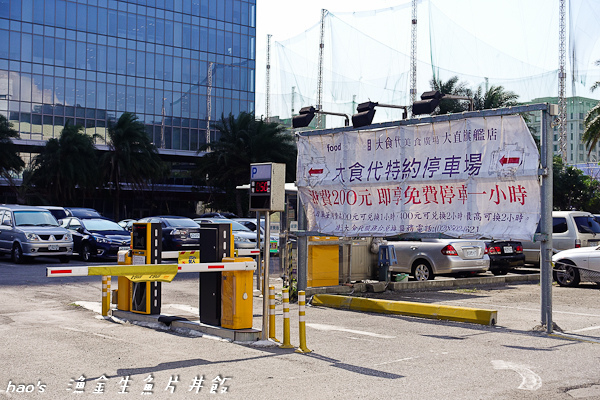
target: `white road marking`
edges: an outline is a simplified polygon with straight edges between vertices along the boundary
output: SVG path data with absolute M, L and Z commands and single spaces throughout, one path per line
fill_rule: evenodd
M 576 330 L 569 331 L 569 333 L 574 333 L 588 331 L 592 330 L 596 330 L 600 329 L 600 326 L 591 326 L 593 327 L 589 327 Z
M 417 356 L 415 357 L 409 357 L 396 360 L 386 362 L 375 364 L 374 365 L 374 366 L 378 366 L 383 365 L 390 364 L 398 362 L 406 361 L 415 359 L 420 358 Z
M 447 305 L 470 305 L 483 306 L 489 309 L 492 308 L 501 308 L 518 310 L 527 311 L 533 311 L 538 312 L 541 310 L 538 308 L 512 307 L 512 306 L 497 305 L 488 303 L 481 303 L 466 301 L 443 301 L 438 304 Z M 579 316 L 596 317 L 600 317 L 600 314 L 595 314 L 577 313 L 565 311 L 558 311 L 553 309 L 553 313 L 557 314 L 574 315 Z M 400 298 L 407 300 L 408 301 L 415 300 L 426 300 L 427 302 L 431 302 L 431 298 L 425 298 L 404 296 Z
M 539 389 L 542 385 L 542 380 L 540 376 L 536 374 L 524 365 L 508 362 L 501 360 L 492 360 L 492 362 L 494 369 L 509 369 L 513 370 L 519 374 L 522 378 L 521 384 L 518 388 L 520 389 L 534 391 Z
M 369 332 L 363 331 L 354 330 L 330 325 L 318 324 L 310 323 L 306 323 L 306 326 L 319 330 L 324 331 L 336 331 L 345 332 L 362 335 L 374 337 L 388 339 L 392 339 L 396 336 L 391 336 L 378 334 Z
M 566 333 L 552 333 L 554 334 L 550 334 L 550 336 L 555 337 L 565 338 L 577 341 L 583 342 L 596 343 L 600 343 L 600 340 L 598 340 L 591 338 L 574 334 Z
M 95 335 L 96 336 L 109 339 L 120 341 L 124 341 L 125 340 L 114 337 L 102 334 L 91 332 L 74 328 L 68 327 L 61 327 L 64 329 L 77 332 Z
M 348 336 L 349 339 L 356 340 L 366 341 L 370 342 L 374 342 L 374 340 L 363 338 L 356 337 L 350 336 Z

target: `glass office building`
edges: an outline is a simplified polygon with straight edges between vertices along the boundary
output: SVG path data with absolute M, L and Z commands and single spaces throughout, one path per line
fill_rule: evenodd
M 117 118 L 125 111 L 133 112 L 143 121 L 151 138 L 163 154 L 194 157 L 199 145 L 206 142 L 208 123 L 230 113 L 236 115 L 241 111 L 254 112 L 255 52 L 255 0 L 0 0 L 0 110 L 20 133 L 20 148 L 58 136 L 67 121 L 85 126 L 87 133 L 106 138 L 107 120 Z M 217 140 L 213 130 L 210 141 Z

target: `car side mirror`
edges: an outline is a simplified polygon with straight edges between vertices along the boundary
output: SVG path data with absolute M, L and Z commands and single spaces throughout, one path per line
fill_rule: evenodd
M 82 227 L 78 227 L 76 230 L 77 232 L 83 234 L 84 232 L 84 228 Z
M 12 226 L 11 221 L 12 220 L 3 220 L 2 223 L 2 225 L 8 226 Z

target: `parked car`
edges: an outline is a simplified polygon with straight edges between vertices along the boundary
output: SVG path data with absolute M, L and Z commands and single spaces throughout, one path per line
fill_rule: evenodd
M 239 217 L 235 214 L 230 212 L 208 212 L 210 213 L 205 213 L 198 216 L 198 218 L 237 218 Z
M 69 215 L 67 211 L 64 207 L 54 206 L 39 206 L 42 208 L 46 209 L 51 212 L 51 213 L 60 223 L 60 219 L 61 220 Z
M 490 260 L 490 266 L 489 270 L 495 275 L 506 275 L 509 270 L 513 268 L 524 267 L 525 263 L 525 255 L 523 252 L 523 247 L 521 242 L 517 241 L 500 240 L 498 241 L 486 241 L 487 252 Z
M 193 220 L 198 224 L 207 223 L 227 223 L 231 224 L 232 230 L 232 234 L 234 238 L 234 249 L 257 249 L 256 240 L 256 234 L 249 229 L 243 225 L 233 220 L 225 218 L 197 218 Z
M 14 263 L 23 263 L 27 257 L 47 256 L 56 257 L 62 262 L 69 262 L 73 249 L 73 238 L 69 231 L 59 226 L 57 220 L 48 210 L 38 207 L 11 205 L 0 205 L 0 254 L 10 254 Z
M 125 219 L 118 222 L 118 225 L 130 232 L 131 232 L 133 224 L 134 223 L 138 221 L 135 219 Z
M 94 218 L 103 217 L 97 210 L 90 208 L 84 208 L 73 207 L 69 208 L 65 208 L 68 214 L 68 216 L 71 216 L 79 218 Z
M 137 222 L 145 222 L 160 223 L 162 227 L 162 251 L 183 251 L 193 249 L 199 249 L 200 228 L 196 222 L 189 218 L 177 216 L 156 216 L 139 219 Z
M 575 248 L 591 246 L 596 246 L 600 244 L 600 225 L 591 213 L 582 211 L 552 211 L 553 222 L 552 245 L 554 253 L 564 250 Z M 540 241 L 522 241 L 523 247 L 523 251 L 526 257 L 525 262 L 537 265 L 540 263 Z M 540 230 L 538 225 L 538 234 Z
M 600 283 L 600 246 L 577 248 L 559 252 L 552 257 L 553 267 L 553 277 L 560 286 L 573 287 L 578 286 L 580 282 L 593 282 Z
M 257 222 L 256 218 L 233 218 L 234 221 L 238 222 L 243 225 L 250 229 L 251 231 L 256 232 Z M 270 252 L 275 255 L 279 255 L 279 235 L 276 233 L 270 233 Z M 260 227 L 261 239 L 265 233 L 264 230 L 265 219 L 260 219 Z
M 74 253 L 77 253 L 82 260 L 87 261 L 94 257 L 103 258 L 117 258 L 119 250 L 129 250 L 131 241 L 131 237 L 130 233 L 116 223 L 108 219 L 102 218 L 86 218 L 68 217 L 61 220 L 61 225 L 72 232 L 74 244 Z
M 435 275 L 471 272 L 486 272 L 489 268 L 490 260 L 487 254 L 485 242 L 481 240 L 425 238 L 411 238 L 407 240 L 390 241 L 386 244 L 394 246 L 397 259 L 397 264 L 390 265 L 389 270 L 392 276 L 398 273 L 404 273 L 411 274 L 417 281 L 425 281 L 434 279 Z

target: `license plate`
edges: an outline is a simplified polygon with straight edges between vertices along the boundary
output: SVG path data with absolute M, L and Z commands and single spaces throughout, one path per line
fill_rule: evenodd
M 190 233 L 190 238 L 196 239 L 200 238 L 200 233 Z
M 478 253 L 476 249 L 465 249 L 465 253 L 466 257 L 471 258 L 473 258 L 477 257 Z
M 504 246 L 504 253 L 510 254 L 508 253 L 513 253 L 513 249 L 512 246 Z
M 131 248 L 128 246 L 120 246 L 118 250 L 121 251 L 127 251 Z
M 53 244 L 55 245 L 48 245 L 48 250 L 51 251 L 58 251 L 59 249 L 59 245 Z

